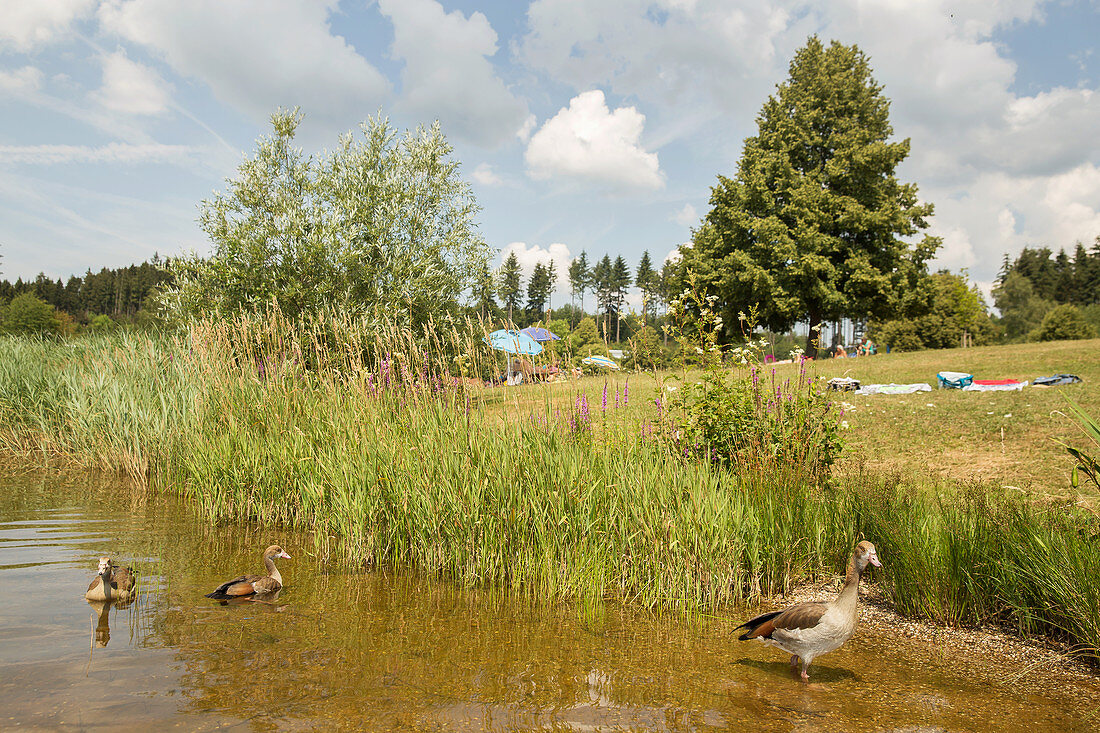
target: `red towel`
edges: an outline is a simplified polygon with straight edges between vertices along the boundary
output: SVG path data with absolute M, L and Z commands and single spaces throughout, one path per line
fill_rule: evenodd
M 1010 379 L 988 380 L 973 379 L 973 384 L 991 386 L 1001 385 L 1018 384 L 1022 380 L 1009 378 Z

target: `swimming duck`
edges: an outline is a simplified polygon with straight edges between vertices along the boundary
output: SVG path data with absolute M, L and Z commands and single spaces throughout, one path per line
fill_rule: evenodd
M 807 602 L 798 604 L 783 610 L 760 615 L 739 626 L 735 630 L 746 629 L 739 640 L 757 639 L 791 653 L 790 664 L 794 669 L 800 658 L 802 662 L 801 679 L 809 681 L 808 668 L 815 657 L 839 648 L 853 635 L 858 620 L 857 607 L 859 582 L 862 573 L 868 564 L 881 567 L 874 545 L 866 540 L 857 545 L 848 565 L 845 581 L 838 596 L 830 603 Z
M 263 552 L 263 560 L 268 575 L 244 575 L 224 583 L 211 593 L 207 593 L 205 597 L 217 600 L 225 600 L 272 593 L 282 588 L 282 578 L 274 562 L 275 558 L 291 559 L 289 555 L 279 546 L 272 545 Z
M 85 595 L 86 599 L 92 601 L 116 601 L 124 603 L 128 601 L 135 595 L 136 577 L 130 567 L 121 568 L 111 562 L 110 557 L 100 557 L 96 576 L 90 584 Z

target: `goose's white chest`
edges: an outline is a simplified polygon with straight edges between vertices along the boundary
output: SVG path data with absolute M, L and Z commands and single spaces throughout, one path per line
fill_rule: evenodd
M 834 650 L 840 647 L 854 634 L 856 626 L 856 614 L 834 606 L 828 609 L 821 617 L 818 623 L 812 627 L 800 629 L 777 629 L 773 632 L 769 641 L 774 645 L 792 654 L 796 654 L 808 663 L 814 657 Z

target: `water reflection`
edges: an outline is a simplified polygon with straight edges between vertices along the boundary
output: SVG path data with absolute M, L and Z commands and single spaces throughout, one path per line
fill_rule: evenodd
M 211 526 L 197 521 L 172 497 L 130 498 L 126 488 L 82 480 L 49 479 L 8 480 L 0 492 L 0 585 L 5 590 L 33 584 L 39 592 L 21 595 L 0 591 L 0 704 L 7 727 L 73 728 L 108 726 L 122 713 L 130 724 L 202 730 L 237 724 L 246 729 L 570 730 L 700 731 L 733 728 L 760 730 L 938 729 L 951 730 L 1083 730 L 1092 728 L 1097 685 L 1029 676 L 1012 686 L 997 684 L 1005 675 L 994 660 L 959 658 L 863 629 L 848 645 L 821 660 L 811 684 L 805 686 L 770 649 L 740 646 L 730 634 L 739 617 L 685 620 L 607 604 L 582 618 L 576 609 L 489 590 L 464 590 L 410 574 L 366 573 L 310 559 L 311 538 L 245 526 Z M 272 596 L 214 603 L 202 597 L 216 583 L 255 562 L 256 549 L 277 542 L 296 558 L 284 568 L 284 587 Z M 85 604 L 88 565 L 105 553 L 142 570 L 139 598 L 129 606 Z M 128 505 L 129 515 L 101 522 L 104 507 Z

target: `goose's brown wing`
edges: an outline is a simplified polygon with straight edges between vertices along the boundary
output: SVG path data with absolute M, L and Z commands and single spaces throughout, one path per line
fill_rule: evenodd
M 256 594 L 271 593 L 280 589 L 282 585 L 272 577 L 263 576 L 252 584 Z
M 811 628 L 817 625 L 828 608 L 828 604 L 813 602 L 807 602 L 790 607 L 785 610 L 761 615 L 739 626 L 736 630 L 743 628 L 748 630 L 738 638 L 743 641 L 755 638 L 770 638 L 775 630 L 787 630 Z
M 97 575 L 91 582 L 88 587 L 88 592 L 90 592 L 97 588 L 102 582 L 102 576 Z
M 221 585 L 213 592 L 206 595 L 206 597 L 216 599 L 223 599 L 250 595 L 256 592 L 254 585 L 257 581 L 268 578 L 267 576 L 251 575 L 245 575 L 226 582 Z
M 131 591 L 136 584 L 135 575 L 129 567 L 124 568 L 114 568 L 111 577 L 112 583 L 119 591 Z

